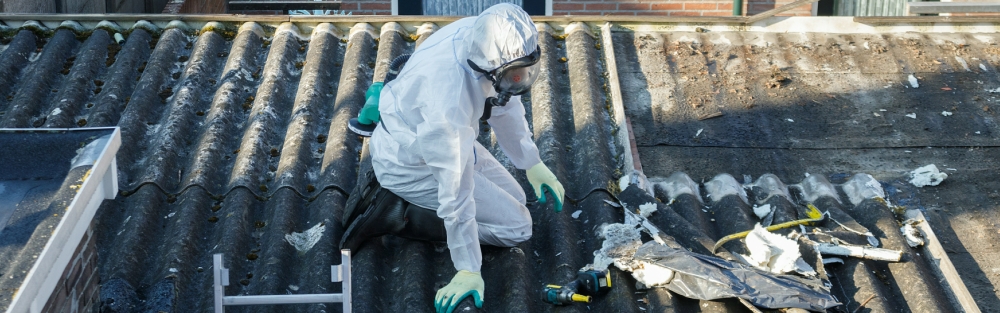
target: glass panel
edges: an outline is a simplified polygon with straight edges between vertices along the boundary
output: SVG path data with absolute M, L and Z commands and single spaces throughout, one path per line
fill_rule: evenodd
M 475 16 L 490 6 L 501 3 L 512 3 L 521 6 L 524 0 L 423 0 L 423 15 L 430 15 L 463 16 Z

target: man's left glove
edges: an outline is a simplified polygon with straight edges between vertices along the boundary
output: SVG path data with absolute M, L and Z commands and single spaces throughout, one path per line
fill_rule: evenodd
M 541 162 L 526 171 L 526 175 L 535 192 L 536 195 L 541 203 L 545 203 L 547 200 L 544 190 L 551 192 L 555 201 L 554 206 L 556 212 L 561 212 L 565 192 L 563 187 L 554 174 L 549 170 L 550 169 Z
M 483 302 L 484 286 L 484 282 L 479 272 L 472 272 L 465 270 L 460 270 L 454 277 L 448 285 L 438 290 L 435 299 L 435 303 L 436 313 L 451 313 L 464 298 L 471 295 L 477 308 L 482 308 Z
M 380 114 L 378 109 L 380 93 L 383 88 L 384 84 L 383 82 L 375 82 L 366 90 L 365 97 L 366 101 L 358 116 L 358 121 L 363 124 L 368 125 L 377 123 L 380 119 Z

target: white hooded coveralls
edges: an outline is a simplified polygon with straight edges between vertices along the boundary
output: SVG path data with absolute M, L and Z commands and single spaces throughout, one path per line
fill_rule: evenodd
M 476 140 L 486 98 L 496 94 L 489 78 L 470 68 L 466 60 L 471 59 L 484 69 L 491 70 L 537 49 L 537 31 L 525 12 L 514 5 L 496 5 L 485 11 L 478 17 L 463 18 L 442 28 L 427 39 L 412 55 L 397 78 L 386 85 L 380 95 L 381 122 L 369 141 L 374 171 L 380 184 L 409 202 L 425 208 L 434 209 L 444 221 L 451 257 L 456 269 L 479 272 L 482 264 L 480 242 L 497 246 L 513 246 L 530 238 L 532 229 L 531 218 L 525 204 L 525 193 L 508 171 Z M 527 169 L 541 162 L 525 117 L 525 110 L 519 96 L 513 96 L 505 107 L 494 107 L 489 121 L 501 149 L 517 169 Z M 494 19 L 489 23 L 475 23 L 477 18 Z M 484 31 L 482 25 L 495 28 Z

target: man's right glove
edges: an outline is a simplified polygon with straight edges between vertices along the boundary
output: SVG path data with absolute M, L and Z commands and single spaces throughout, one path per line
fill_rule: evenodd
M 448 285 L 438 290 L 435 299 L 435 303 L 436 313 L 451 313 L 464 298 L 471 295 L 477 308 L 482 308 L 484 291 L 484 282 L 479 272 L 472 272 L 460 269 Z
M 535 192 L 536 195 L 541 203 L 545 203 L 547 199 L 544 191 L 547 190 L 551 192 L 555 201 L 554 206 L 556 213 L 561 211 L 564 198 L 564 189 L 562 185 L 545 164 L 540 162 L 527 170 L 526 175 Z

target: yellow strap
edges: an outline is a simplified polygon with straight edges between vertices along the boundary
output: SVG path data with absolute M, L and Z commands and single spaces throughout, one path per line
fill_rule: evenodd
M 803 225 L 808 225 L 822 221 L 826 216 L 821 212 L 812 204 L 807 204 L 808 209 L 806 213 L 809 218 L 792 221 L 769 226 L 765 228 L 767 231 L 771 232 L 782 229 Z M 713 247 L 712 252 L 714 253 L 724 244 L 732 240 L 745 238 L 749 234 L 751 230 L 748 230 L 723 237 Z

